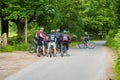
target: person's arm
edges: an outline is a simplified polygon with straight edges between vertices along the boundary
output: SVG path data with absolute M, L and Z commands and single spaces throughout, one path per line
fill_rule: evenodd
M 68 35 L 68 42 L 72 41 L 71 40 L 70 35 Z
M 37 32 L 35 35 L 36 39 L 37 37 Z
M 55 42 L 57 42 L 57 38 L 55 33 Z
M 40 33 L 40 37 L 44 39 L 44 37 L 42 33 Z

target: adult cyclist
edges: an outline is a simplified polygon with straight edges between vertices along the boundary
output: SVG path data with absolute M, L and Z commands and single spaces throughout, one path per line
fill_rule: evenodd
M 55 30 L 51 30 L 51 32 L 48 36 L 48 42 L 49 40 L 48 47 L 48 53 L 49 55 L 51 44 L 53 47 L 54 51 L 54 55 L 56 55 L 56 39 Z
M 45 50 L 44 41 L 43 41 L 45 38 L 44 34 L 43 31 L 44 33 L 44 28 L 39 28 L 41 29 L 37 32 L 36 33 L 35 37 L 36 37 L 38 42 L 36 50 L 37 56 L 41 57 L 40 56 L 38 51 L 40 46 L 42 46 L 43 54 L 45 54 Z
M 89 37 L 89 36 L 87 32 L 85 32 L 84 37 L 84 42 L 86 46 L 90 46 L 88 45 Z
M 58 46 L 58 48 L 60 51 L 61 53 L 61 49 L 62 39 L 62 32 L 61 34 L 60 29 L 57 29 L 55 34 L 56 36 L 57 41 L 56 42 L 56 46 Z
M 63 46 L 66 46 L 67 52 L 67 56 L 70 56 L 69 51 L 69 43 L 71 40 L 70 35 L 68 35 L 66 30 L 64 30 L 64 32 L 62 36 L 62 40 Z

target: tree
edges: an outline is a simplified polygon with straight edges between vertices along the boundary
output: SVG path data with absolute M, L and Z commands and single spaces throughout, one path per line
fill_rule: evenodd
M 9 30 L 8 24 L 8 20 L 6 20 L 4 19 L 3 10 L 1 10 L 7 8 L 7 6 L 4 2 L 0 1 L 0 11 L 1 23 L 2 28 L 1 35 L 4 33 L 7 33 L 7 37 L 8 35 L 8 28 Z

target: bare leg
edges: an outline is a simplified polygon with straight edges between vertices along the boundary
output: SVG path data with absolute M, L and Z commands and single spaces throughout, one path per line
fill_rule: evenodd
M 45 46 L 42 46 L 43 50 L 43 55 L 45 55 Z
M 38 47 L 36 50 L 37 56 L 39 56 L 38 51 Z
M 54 48 L 54 56 L 56 56 L 56 48 Z

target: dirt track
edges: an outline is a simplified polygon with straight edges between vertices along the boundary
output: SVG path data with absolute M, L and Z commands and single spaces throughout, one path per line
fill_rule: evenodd
M 27 52 L 23 52 L 17 51 L 19 52 L 5 53 L 0 53 L 0 80 L 4 80 L 4 78 L 20 70 L 24 68 L 30 64 L 31 64 L 43 58 L 44 57 L 38 58 L 40 57 L 36 57 L 36 54 L 31 54 Z

